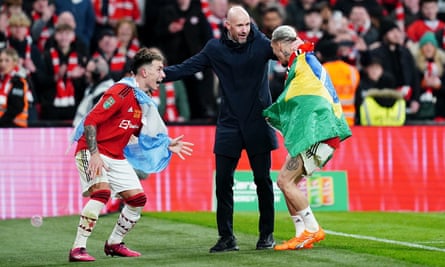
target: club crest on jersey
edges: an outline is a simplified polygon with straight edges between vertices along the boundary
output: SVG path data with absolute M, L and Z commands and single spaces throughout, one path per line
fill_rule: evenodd
M 111 95 L 109 98 L 105 100 L 103 104 L 103 108 L 106 109 L 110 108 L 115 102 L 114 98 Z
M 137 119 L 140 118 L 141 118 L 142 114 L 142 111 L 138 109 L 135 109 L 133 115 L 133 117 Z

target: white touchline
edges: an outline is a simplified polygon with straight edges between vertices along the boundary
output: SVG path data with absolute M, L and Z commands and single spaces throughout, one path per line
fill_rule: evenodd
M 411 243 L 392 240 L 373 237 L 371 236 L 367 236 L 351 234 L 344 233 L 327 230 L 324 231 L 328 234 L 354 238 L 358 239 L 362 239 L 380 242 L 399 245 L 404 246 L 423 249 L 428 250 L 436 251 L 445 252 L 445 249 L 435 247 L 427 246 L 416 244 Z

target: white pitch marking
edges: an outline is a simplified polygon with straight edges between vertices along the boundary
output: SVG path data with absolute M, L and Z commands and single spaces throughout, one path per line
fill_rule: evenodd
M 359 235 L 351 234 L 344 233 L 327 230 L 324 231 L 328 234 L 354 238 L 358 239 L 362 239 L 380 242 L 399 245 L 404 246 L 423 249 L 427 250 L 445 252 L 445 249 L 435 247 L 427 246 L 416 244 L 411 243 L 392 240 L 380 238 L 375 238 L 377 237 Z

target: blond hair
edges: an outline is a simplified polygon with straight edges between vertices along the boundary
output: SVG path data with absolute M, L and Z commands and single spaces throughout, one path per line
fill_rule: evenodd
M 21 12 L 20 13 L 14 14 L 13 13 L 9 19 L 9 24 L 10 28 L 12 26 L 20 27 L 21 26 L 28 27 L 31 25 L 31 21 L 25 13 Z
M 0 49 L 0 54 L 4 54 L 11 58 L 16 64 L 19 60 L 19 56 L 18 53 L 15 49 L 11 47 L 7 47 L 7 48 Z

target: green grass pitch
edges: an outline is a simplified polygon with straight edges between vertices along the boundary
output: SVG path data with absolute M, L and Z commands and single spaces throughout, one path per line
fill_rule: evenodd
M 256 251 L 255 246 L 258 236 L 258 212 L 235 212 L 234 229 L 241 250 L 237 252 L 210 254 L 208 249 L 218 240 L 215 222 L 215 214 L 211 212 L 152 212 L 144 214 L 134 230 L 126 237 L 125 242 L 129 247 L 142 253 L 142 257 L 132 258 L 106 257 L 103 251 L 103 245 L 113 227 L 118 215 L 112 214 L 100 217 L 92 235 L 88 242 L 88 252 L 96 258 L 96 262 L 84 263 L 68 263 L 68 252 L 72 245 L 79 217 L 75 216 L 44 218 L 42 227 L 33 227 L 28 219 L 4 220 L 0 221 L 1 248 L 0 253 L 0 266 L 132 266 L 194 266 L 260 266 L 265 267 L 274 266 L 370 266 L 374 267 L 387 266 L 395 267 L 424 266 L 445 266 L 445 213 L 381 212 L 316 212 L 317 219 L 327 233 L 325 241 L 315 244 L 314 249 L 294 251 Z M 275 238 L 277 243 L 290 238 L 294 233 L 293 225 L 286 212 L 276 213 Z

